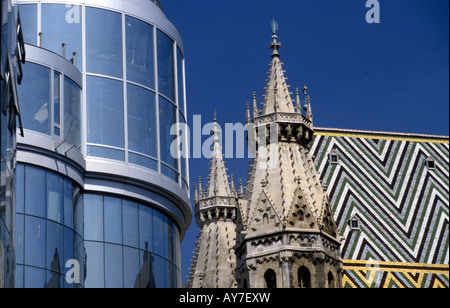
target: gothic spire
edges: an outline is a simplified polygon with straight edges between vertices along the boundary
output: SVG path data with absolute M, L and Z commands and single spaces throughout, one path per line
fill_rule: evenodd
M 216 116 L 215 115 L 214 120 L 212 133 L 213 137 L 213 147 L 211 156 L 209 180 L 207 195 L 206 197 L 221 196 L 232 196 L 224 162 L 223 158 L 222 149 L 222 142 L 220 137 L 221 131 L 220 127 L 216 120 Z
M 279 50 L 282 44 L 278 41 L 278 37 L 275 33 L 279 26 L 274 22 L 272 27 L 273 31 L 272 41 L 270 47 L 273 51 L 271 56 L 272 60 L 270 66 L 268 83 L 267 84 L 265 97 L 264 108 L 262 115 L 266 115 L 279 112 L 284 113 L 295 113 L 294 106 L 290 95 L 289 88 L 290 87 L 286 82 L 287 78 L 285 78 L 284 73 L 280 59 L 280 55 Z

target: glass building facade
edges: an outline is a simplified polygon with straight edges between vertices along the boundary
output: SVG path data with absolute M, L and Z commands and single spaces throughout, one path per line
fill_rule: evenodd
M 21 67 L 25 59 L 25 54 L 20 19 L 17 8 L 16 1 L 8 0 L 1 0 L 0 14 L 1 22 L 1 28 L 0 47 L 1 52 L 0 71 L 0 100 L 1 104 L 0 115 L 0 141 L 1 146 L 0 193 L 0 288 L 5 288 L 14 287 L 14 271 L 16 259 L 15 254 L 14 240 L 15 222 L 15 198 L 16 194 L 15 187 L 16 175 L 15 177 L 16 161 L 16 126 L 19 126 L 20 133 L 22 133 L 19 102 L 17 91 L 17 85 L 21 82 L 23 74 Z
M 186 112 L 183 45 L 178 32 L 165 16 L 158 2 L 137 0 L 73 1 L 41 1 L 17 0 L 22 21 L 27 61 L 23 68 L 23 81 L 17 90 L 21 102 L 24 136 L 19 136 L 17 142 L 16 198 L 15 269 L 15 287 L 99 288 L 120 287 L 130 288 L 181 287 L 181 267 L 180 244 L 192 217 L 189 199 L 188 164 L 171 145 L 178 136 L 171 134 L 171 129 L 186 121 Z

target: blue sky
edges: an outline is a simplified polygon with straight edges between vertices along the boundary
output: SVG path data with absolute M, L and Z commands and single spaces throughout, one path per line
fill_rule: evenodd
M 449 0 L 380 0 L 380 24 L 370 24 L 366 23 L 366 0 L 227 0 L 166 0 L 161 2 L 166 15 L 178 29 L 183 39 L 185 52 L 188 114 L 188 123 L 192 122 L 192 115 L 201 115 L 203 123 L 210 122 L 216 109 L 219 124 L 245 122 L 245 103 L 252 100 L 253 91 L 257 93 L 258 102 L 262 102 L 270 60 L 271 22 L 275 18 L 280 26 L 277 35 L 282 45 L 280 53 L 292 92 L 306 84 L 311 98 L 315 126 L 319 127 L 444 135 L 449 136 Z M 199 233 L 194 220 L 182 244 L 183 279 L 188 274 L 195 236 Z M 206 178 L 209 165 L 207 159 L 190 159 L 190 178 L 192 184 L 200 176 Z M 227 166 L 237 179 L 246 177 L 249 159 L 233 159 L 227 161 Z

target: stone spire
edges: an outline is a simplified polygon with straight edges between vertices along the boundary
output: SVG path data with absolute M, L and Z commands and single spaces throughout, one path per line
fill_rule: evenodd
M 270 69 L 268 73 L 269 77 L 266 89 L 264 108 L 262 114 L 263 116 L 274 113 L 295 113 L 294 106 L 290 95 L 289 86 L 286 82 L 287 78 L 284 76 L 284 72 L 282 66 L 283 64 L 280 60 L 280 55 L 279 50 L 282 44 L 277 41 L 278 37 L 275 33 L 272 37 L 272 41 L 270 47 L 273 51 L 271 56 L 272 60 L 270 64 Z
M 236 283 L 234 274 L 236 259 L 233 248 L 235 244 L 236 232 L 237 202 L 236 190 L 233 178 L 230 186 L 223 158 L 220 127 L 215 116 L 212 131 L 213 139 L 213 144 L 210 163 L 208 186 L 205 193 L 200 193 L 203 189 L 200 181 L 197 189 L 199 192 L 195 194 L 195 214 L 197 226 L 201 229 L 196 246 L 188 279 L 188 287 L 195 288 L 229 288 L 236 287 Z
M 226 171 L 225 164 L 223 159 L 222 146 L 222 142 L 220 137 L 221 133 L 220 127 L 217 121 L 214 117 L 213 129 L 211 133 L 213 134 L 213 148 L 211 156 L 209 175 L 209 182 L 207 192 L 207 197 L 222 196 L 227 197 L 232 196 L 230 185 Z
M 326 287 L 325 281 L 329 275 L 338 278 L 342 270 L 342 262 L 339 251 L 340 243 L 337 237 L 337 225 L 334 220 L 328 196 L 321 183 L 309 150 L 311 146 L 313 137 L 312 115 L 309 95 L 306 99 L 307 107 L 305 117 L 302 113 L 298 91 L 295 106 L 290 94 L 280 59 L 279 49 L 281 45 L 274 29 L 270 46 L 272 50 L 269 77 L 266 89 L 264 108 L 261 115 L 256 112 L 252 122 L 258 137 L 255 141 L 257 151 L 251 166 L 251 171 L 245 196 L 239 202 L 239 217 L 236 250 L 237 259 L 236 274 L 238 285 L 242 287 L 260 288 L 269 287 L 296 287 L 304 285 L 300 273 L 302 265 L 314 278 L 314 283 L 310 280 L 309 285 L 317 287 Z

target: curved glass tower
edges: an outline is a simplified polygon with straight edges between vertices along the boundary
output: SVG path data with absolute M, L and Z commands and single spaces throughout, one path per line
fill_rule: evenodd
M 183 46 L 179 33 L 165 16 L 158 2 L 146 0 L 99 0 L 45 1 L 18 0 L 28 61 L 23 67 L 25 77 L 18 91 L 21 100 L 24 137 L 18 138 L 16 195 L 16 269 L 15 286 L 23 287 L 181 287 L 180 243 L 191 220 L 187 161 L 170 147 L 177 136 L 172 134 L 180 123 L 186 123 L 186 114 Z

